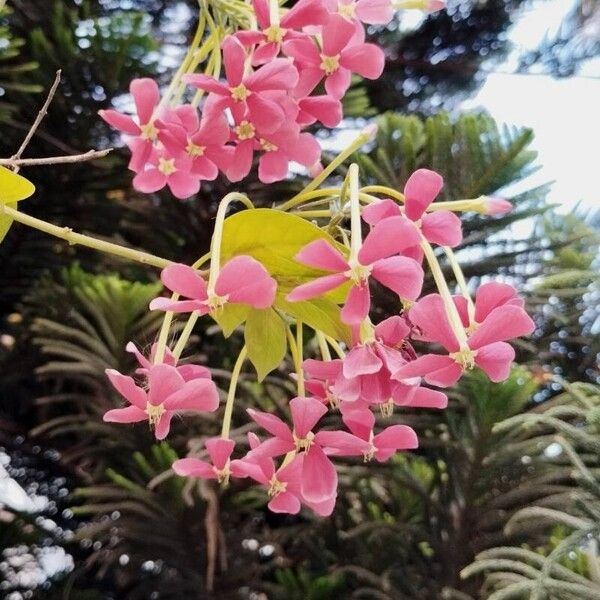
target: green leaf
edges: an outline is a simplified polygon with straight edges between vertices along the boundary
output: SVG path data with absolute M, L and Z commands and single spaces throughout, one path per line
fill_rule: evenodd
M 215 311 L 211 313 L 212 317 L 222 329 L 223 334 L 226 338 L 230 336 L 236 328 L 240 326 L 247 318 L 251 307 L 247 305 L 235 304 L 226 303 L 221 310 Z
M 245 341 L 249 358 L 256 369 L 260 382 L 266 375 L 279 366 L 285 355 L 287 346 L 285 321 L 270 307 L 264 310 L 252 309 L 248 315 L 245 328 Z
M 1 212 L 0 217 L 0 243 L 4 239 L 10 228 L 13 222 L 13 218 Z M 11 203 L 6 203 L 6 206 L 11 207 L 9 208 L 17 209 L 17 202 Z

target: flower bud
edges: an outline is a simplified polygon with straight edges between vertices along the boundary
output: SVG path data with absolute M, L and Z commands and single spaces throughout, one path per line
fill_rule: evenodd
M 484 197 L 484 214 L 493 215 L 503 215 L 508 213 L 512 211 L 513 207 L 511 203 L 505 199 L 497 197 Z

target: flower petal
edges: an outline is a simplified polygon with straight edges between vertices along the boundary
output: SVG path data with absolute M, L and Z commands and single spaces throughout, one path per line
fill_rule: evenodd
M 410 328 L 403 317 L 397 315 L 385 319 L 375 326 L 375 337 L 387 345 L 392 347 L 396 346 L 410 334 Z
M 290 409 L 292 417 L 293 426 L 296 437 L 303 439 L 314 427 L 322 416 L 324 416 L 328 411 L 327 407 L 317 399 L 310 397 L 296 397 L 290 401 Z
M 475 297 L 475 321 L 479 323 L 483 322 L 492 310 L 498 307 L 509 303 L 512 305 L 523 307 L 524 303 L 522 299 L 518 297 L 517 293 L 514 287 L 508 284 L 496 282 L 490 282 L 482 284 L 477 290 Z
M 301 487 L 302 495 L 310 502 L 322 502 L 336 495 L 337 489 L 337 473 L 334 466 L 318 445 L 313 444 L 305 455 L 302 468 L 302 476 Z
M 138 422 L 147 420 L 148 416 L 145 411 L 136 406 L 131 405 L 123 408 L 109 410 L 103 415 L 103 419 L 105 422 L 126 423 Z
M 346 258 L 335 248 L 324 239 L 318 239 L 306 245 L 296 254 L 295 259 L 302 264 L 327 271 L 338 272 L 345 272 L 349 267 Z
M 523 309 L 517 306 L 507 304 L 493 309 L 472 335 L 468 339 L 469 347 L 474 350 L 496 342 L 505 341 L 522 336 L 531 334 L 535 328 L 535 324 Z
M 352 325 L 361 323 L 368 315 L 370 308 L 370 290 L 368 284 L 366 283 L 362 285 L 353 285 L 349 291 L 343 308 L 341 312 L 341 319 L 344 323 Z
M 320 277 L 308 283 L 296 287 L 286 296 L 286 300 L 290 302 L 296 302 L 311 299 L 322 295 L 344 284 L 349 279 L 342 273 L 337 273 L 328 276 Z
M 509 376 L 512 363 L 515 357 L 515 352 L 513 348 L 505 342 L 496 342 L 479 348 L 475 357 L 475 363 L 487 374 L 491 381 L 498 382 L 506 380 Z
M 113 369 L 107 369 L 105 372 L 110 382 L 117 391 L 131 404 L 142 410 L 145 410 L 147 402 L 146 392 L 135 384 L 133 378 L 124 375 Z
M 212 463 L 218 470 L 223 470 L 233 451 L 236 443 L 230 439 L 216 437 L 214 438 L 210 438 L 205 441 L 205 446 L 209 454 Z
M 440 192 L 443 186 L 443 178 L 436 172 L 426 169 L 419 169 L 410 176 L 404 188 L 406 214 L 410 220 L 416 220 L 420 218 L 426 209 L 434 200 Z
M 373 443 L 376 448 L 375 457 L 379 462 L 383 462 L 387 460 L 398 450 L 403 450 L 416 449 L 418 446 L 418 439 L 416 433 L 411 427 L 404 425 L 394 425 L 384 429 L 382 432 L 374 436 Z
M 426 341 L 434 341 L 442 344 L 448 352 L 455 352 L 459 350 L 460 346 L 452 329 L 446 313 L 443 300 L 439 294 L 430 294 L 420 299 L 410 310 L 408 316 L 410 321 L 421 330 Z
M 297 496 L 289 492 L 283 491 L 274 496 L 267 505 L 270 510 L 275 513 L 296 514 L 300 511 L 301 505 L 300 501 Z
M 400 298 L 411 300 L 416 300 L 421 292 L 424 276 L 422 267 L 413 259 L 401 256 L 393 256 L 376 261 L 373 265 L 372 276 L 383 285 L 398 294 Z
M 429 242 L 441 245 L 452 247 L 459 245 L 462 241 L 462 226 L 461 221 L 457 215 L 450 211 L 437 211 L 423 215 L 421 228 L 424 236 Z
M 330 57 L 336 56 L 341 53 L 343 49 L 347 46 L 354 33 L 354 24 L 338 14 L 334 14 L 323 27 L 322 31 L 323 49 L 323 54 Z
M 189 410 L 206 412 L 211 412 L 217 409 L 219 405 L 219 395 L 216 386 L 212 380 L 202 378 L 185 381 L 182 388 L 168 396 L 164 401 L 165 409 L 172 411 Z
M 158 405 L 162 403 L 173 394 L 184 387 L 185 383 L 182 377 L 178 371 L 174 366 L 163 364 L 155 364 L 150 367 L 148 371 L 148 384 L 149 388 L 148 395 L 148 402 L 153 405 Z
M 251 409 L 246 409 L 251 418 L 261 427 L 276 437 L 282 440 L 293 443 L 293 438 L 291 430 L 285 422 L 275 415 L 268 413 Z
M 170 430 L 170 425 L 172 417 L 172 413 L 168 412 L 163 413 L 158 422 L 155 429 L 155 438 L 158 440 L 162 440 L 166 438 Z
M 299 75 L 297 70 L 289 59 L 285 58 L 278 58 L 258 69 L 244 80 L 245 85 L 254 92 L 258 92 L 270 90 L 290 90 L 298 84 Z
M 361 264 L 366 265 L 372 264 L 376 261 L 399 253 L 409 247 L 419 245 L 421 238 L 418 230 L 411 221 L 401 216 L 395 216 L 386 218 L 378 222 L 365 239 L 361 248 L 358 254 L 358 259 Z
M 249 256 L 240 255 L 231 259 L 222 267 L 217 278 L 215 289 L 216 293 L 221 296 L 228 296 L 228 301 L 233 303 L 246 304 L 258 309 L 264 309 L 270 307 L 274 301 L 277 284 L 260 262 Z
M 379 46 L 369 43 L 364 43 L 351 46 L 342 51 L 340 62 L 341 67 L 345 68 L 368 79 L 374 80 L 379 78 L 383 72 L 385 64 L 385 55 L 383 51 Z
M 204 479 L 216 479 L 216 475 L 211 464 L 210 464 L 205 461 L 194 458 L 183 458 L 175 461 L 172 465 L 173 471 L 178 475 L 185 477 L 194 477 Z
M 345 378 L 353 378 L 368 374 L 378 373 L 381 369 L 383 365 L 382 361 L 374 352 L 370 345 L 364 344 L 352 348 L 343 361 L 343 373 Z
M 128 135 L 136 136 L 140 134 L 140 129 L 130 116 L 108 109 L 110 110 L 102 110 L 98 111 L 99 116 L 110 125 L 114 128 Z
M 185 297 L 197 300 L 204 301 L 207 299 L 207 287 L 206 283 L 198 271 L 187 265 L 177 263 L 168 266 L 161 271 L 161 280 L 166 287 L 173 292 Z
M 148 123 L 152 118 L 154 110 L 160 99 L 160 92 L 157 83 L 152 79 L 146 78 L 132 80 L 130 86 L 130 91 L 133 97 L 140 123 L 142 125 Z
M 400 209 L 397 203 L 390 199 L 385 199 L 372 203 L 363 208 L 362 215 L 363 220 L 370 225 L 375 225 L 385 218 L 392 217 L 397 217 L 401 215 Z

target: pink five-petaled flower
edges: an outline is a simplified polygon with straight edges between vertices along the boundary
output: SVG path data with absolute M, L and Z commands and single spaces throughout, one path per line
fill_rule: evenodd
M 156 439 L 162 440 L 167 436 L 173 414 L 183 411 L 215 411 L 219 404 L 219 395 L 214 382 L 206 378 L 198 378 L 186 382 L 178 371 L 176 367 L 164 364 L 155 364 L 148 369 L 147 377 L 148 391 L 137 385 L 132 378 L 112 369 L 107 369 L 106 373 L 112 385 L 131 405 L 126 407 L 107 411 L 103 418 L 106 422 L 129 423 L 147 420 L 155 432 Z
M 283 53 L 293 58 L 300 73 L 300 79 L 294 93 L 296 97 L 308 96 L 325 76 L 325 92 L 336 99 L 341 99 L 350 86 L 352 72 L 369 79 L 377 79 L 383 71 L 385 59 L 383 51 L 376 45 L 364 42 L 364 31 L 357 40 L 355 25 L 339 15 L 333 15 L 322 29 L 323 46 L 321 51 L 312 39 L 293 39 L 283 44 Z
M 280 51 L 282 42 L 298 37 L 305 37 L 305 35 L 296 30 L 300 30 L 305 27 L 322 25 L 328 20 L 329 14 L 321 0 L 300 0 L 283 15 L 279 25 L 272 25 L 268 0 L 251 0 L 254 9 L 258 25 L 262 31 L 254 31 L 250 30 L 237 32 L 235 36 L 246 46 L 255 46 L 252 56 L 252 65 L 259 65 L 267 63 L 276 58 Z
M 447 351 L 449 355 L 426 354 L 403 366 L 392 376 L 401 381 L 422 376 L 427 383 L 443 387 L 455 384 L 465 370 L 477 365 L 496 383 L 507 378 L 515 355 L 514 349 L 505 341 L 521 336 L 531 334 L 536 326 L 521 306 L 508 303 L 500 305 L 490 310 L 483 320 L 467 338 L 467 347 L 461 347 L 449 323 L 442 298 L 436 294 L 431 294 L 418 301 L 410 310 L 409 317 L 412 323 L 422 330 L 424 339 L 440 343 Z
M 362 218 L 372 226 L 376 226 L 381 220 L 404 213 L 421 231 L 423 235 L 429 242 L 452 247 L 457 246 L 462 240 L 462 232 L 461 221 L 453 212 L 445 210 L 437 210 L 430 213 L 424 213 L 437 196 L 443 187 L 443 178 L 433 170 L 419 169 L 410 176 L 404 188 L 405 202 L 403 211 L 396 202 L 389 199 L 385 199 L 369 205 L 363 209 Z
M 345 446 L 330 449 L 329 454 L 334 456 L 338 454 L 364 456 L 365 463 L 375 457 L 378 462 L 385 462 L 399 450 L 409 450 L 418 448 L 417 435 L 411 427 L 404 425 L 393 425 L 384 429 L 378 434 L 374 434 L 375 418 L 371 411 L 358 408 L 354 408 L 354 404 L 344 404 L 342 410 L 342 418 L 345 424 L 350 430 L 355 439 L 347 437 Z M 323 431 L 322 440 L 327 443 L 328 432 Z
M 175 366 L 182 377 L 186 381 L 199 378 L 204 378 L 211 379 L 211 373 L 209 369 L 201 365 L 191 364 L 177 365 L 177 360 L 174 356 L 169 348 L 165 348 L 164 356 L 161 362 L 168 365 Z M 157 350 L 158 344 L 154 343 L 151 348 L 149 359 L 140 352 L 133 342 L 129 342 L 126 346 L 126 351 L 133 354 L 136 358 L 140 366 L 135 372 L 141 375 L 146 375 L 151 367 L 155 362 L 155 357 Z
M 200 176 L 191 173 L 192 161 L 189 157 L 180 156 L 175 158 L 163 148 L 159 149 L 154 148 L 151 153 L 145 166 L 139 170 L 133 180 L 133 187 L 138 191 L 145 193 L 154 193 L 168 186 L 175 197 L 179 199 L 185 199 L 197 194 L 200 188 Z
M 248 413 L 255 422 L 274 436 L 263 442 L 249 453 L 248 459 L 257 460 L 263 457 L 272 457 L 294 452 L 303 456 L 300 487 L 302 496 L 308 501 L 319 503 L 335 497 L 337 493 L 337 473 L 334 466 L 325 453 L 320 440 L 320 432 L 315 434 L 312 430 L 323 415 L 328 412 L 327 407 L 317 399 L 309 397 L 296 397 L 290 401 L 290 409 L 292 416 L 293 429 L 274 414 L 248 409 Z M 351 434 L 344 432 L 337 432 L 341 439 Z
M 245 117 L 262 132 L 272 132 L 281 126 L 285 119 L 285 110 L 267 93 L 271 91 L 289 91 L 295 87 L 298 81 L 298 72 L 289 60 L 284 58 L 277 58 L 248 75 L 244 75 L 246 53 L 240 41 L 232 36 L 227 36 L 222 45 L 224 66 L 227 83 L 222 83 L 209 76 L 202 74 L 193 74 L 185 76 L 184 80 L 191 85 L 209 92 L 213 96 L 209 111 L 220 111 L 230 109 L 236 121 L 241 122 Z
M 394 255 L 409 247 L 419 244 L 419 233 L 410 222 L 402 217 L 393 217 L 384 220 L 365 238 L 356 260 L 349 261 L 336 249 L 323 239 L 313 241 L 303 248 L 294 258 L 303 264 L 334 273 L 319 278 L 297 287 L 288 294 L 287 299 L 292 302 L 307 300 L 319 296 L 336 288 L 349 281 L 352 283 L 341 314 L 342 321 L 349 324 L 359 324 L 367 317 L 370 307 L 370 294 L 368 282 L 371 276 L 380 283 L 398 294 L 400 298 L 413 301 L 420 295 L 424 275 L 421 266 L 412 258 Z
M 325 0 L 325 5 L 331 13 L 337 13 L 346 18 L 368 24 L 386 24 L 390 22 L 394 15 L 394 11 L 390 0 Z
M 160 127 L 159 138 L 171 156 L 179 158 L 184 157 L 190 160 L 190 173 L 204 180 L 213 180 L 217 177 L 219 170 L 224 171 L 230 166 L 233 156 L 233 147 L 225 146 L 230 138 L 230 127 L 224 114 L 211 114 L 205 115 L 199 120 L 197 110 L 189 105 L 185 105 L 166 114 L 157 123 Z
M 222 483 L 227 483 L 231 475 L 236 476 L 235 469 L 231 470 L 231 466 L 230 458 L 236 443 L 233 440 L 217 437 L 206 439 L 205 446 L 210 458 L 210 462 L 190 457 L 177 460 L 173 463 L 172 468 L 178 475 L 188 477 L 194 477 L 204 479 L 215 479 Z
M 277 284 L 262 265 L 253 257 L 240 255 L 233 258 L 221 267 L 213 290 L 208 290 L 207 284 L 200 274 L 190 266 L 179 264 L 171 264 L 161 272 L 161 280 L 168 289 L 187 299 L 175 301 L 162 297 L 154 299 L 150 304 L 150 310 L 162 310 L 182 313 L 196 311 L 203 314 L 218 310 L 228 303 L 248 305 L 258 309 L 269 308 L 273 303 Z
M 160 98 L 160 94 L 158 86 L 154 80 L 146 78 L 132 80 L 130 84 L 130 91 L 136 106 L 138 123 L 131 117 L 113 110 L 102 110 L 98 112 L 101 118 L 118 130 L 127 135 L 133 137 L 127 142 L 132 152 L 129 168 L 136 172 L 140 170 L 150 157 L 154 143 L 158 135 L 158 130 L 153 122 L 153 114 Z

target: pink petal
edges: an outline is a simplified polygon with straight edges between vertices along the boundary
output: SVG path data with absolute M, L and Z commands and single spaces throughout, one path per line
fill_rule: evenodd
M 157 83 L 152 79 L 146 78 L 132 80 L 130 86 L 130 91 L 134 100 L 140 124 L 145 124 L 151 121 L 154 110 L 160 99 L 160 92 Z
M 396 373 L 392 374 L 392 378 L 399 381 L 408 380 L 417 377 L 422 377 L 430 373 L 444 369 L 456 363 L 451 357 L 446 355 L 426 354 L 413 361 L 407 363 L 400 368 Z
M 340 67 L 325 79 L 325 86 L 326 92 L 335 99 L 340 99 L 343 97 L 350 86 L 351 80 L 351 71 L 342 67 Z
M 484 206 L 485 214 L 492 215 L 503 215 L 508 213 L 512 211 L 513 207 L 511 203 L 505 199 L 494 197 L 486 197 L 484 202 Z
M 268 0 L 252 0 L 252 4 L 254 9 L 258 24 L 261 29 L 265 29 L 269 27 L 270 23 L 269 6 Z
M 131 157 L 128 166 L 129 169 L 138 174 L 143 171 L 151 157 L 153 152 L 153 145 L 152 141 L 148 139 L 144 139 L 139 136 L 128 141 L 127 144 L 131 152 Z M 157 183 L 153 184 L 149 183 L 148 185 L 159 185 L 157 189 L 152 189 L 152 191 L 156 191 L 164 186 L 166 182 L 166 176 L 164 182 L 160 184 Z M 141 188 L 140 191 L 144 191 Z
M 310 167 L 319 161 L 321 157 L 321 147 L 318 141 L 312 134 L 306 133 L 301 133 L 293 146 L 288 153 L 290 159 L 306 167 Z
M 281 26 L 287 29 L 301 29 L 307 26 L 323 25 L 329 18 L 329 13 L 321 0 L 300 0 L 281 18 Z
M 253 94 L 246 99 L 248 107 L 251 121 L 259 132 L 268 133 L 275 131 L 284 123 L 285 118 L 285 114 L 281 106 L 277 103 L 267 98 L 260 94 Z
M 515 357 L 515 352 L 513 348 L 505 342 L 496 342 L 479 348 L 475 357 L 475 363 L 487 374 L 491 381 L 498 382 L 506 380 L 509 376 L 512 363 Z
M 161 273 L 161 280 L 166 287 L 173 292 L 182 296 L 203 301 L 207 299 L 207 288 L 206 283 L 199 273 L 191 267 L 183 264 L 173 264 L 165 268 Z
M 231 461 L 230 468 L 231 472 L 234 477 L 242 478 L 245 477 L 250 477 L 256 481 L 264 485 L 268 485 L 269 481 L 269 477 L 265 476 L 264 471 L 258 463 L 248 460 L 236 460 Z
M 277 58 L 270 63 L 261 67 L 244 80 L 245 85 L 254 92 L 270 90 L 291 90 L 298 82 L 298 72 L 289 59 L 283 58 Z
M 412 323 L 421 329 L 425 338 L 430 341 L 436 341 L 443 345 L 448 352 L 455 352 L 459 350 L 460 346 L 450 325 L 445 309 L 443 300 L 439 294 L 430 294 L 420 299 L 409 311 L 409 318 Z
M 332 391 L 335 396 L 345 402 L 354 402 L 359 399 L 361 392 L 361 378 L 352 378 L 348 379 L 341 375 L 335 380 L 335 383 L 332 388 Z
M 470 324 L 468 310 L 468 305 L 467 300 L 464 296 L 460 295 L 461 296 L 453 296 L 453 301 L 456 307 L 460 317 L 462 325 L 466 328 L 468 328 Z
M 292 420 L 296 437 L 303 439 L 314 427 L 321 417 L 325 415 L 328 411 L 327 407 L 321 402 L 314 398 L 308 397 L 296 397 L 290 401 L 290 409 L 292 416 Z
M 388 427 L 378 434 L 374 436 L 373 443 L 376 448 L 375 457 L 379 462 L 383 462 L 387 460 L 398 450 L 403 450 L 414 449 L 418 447 L 418 439 L 414 430 L 410 427 L 403 425 L 394 425 Z
M 305 455 L 303 463 L 301 488 L 303 496 L 310 502 L 322 502 L 336 495 L 337 487 L 337 474 L 334 466 L 318 445 L 313 444 Z
M 141 353 L 133 342 L 128 342 L 125 348 L 127 352 L 134 354 L 140 366 L 147 369 L 151 364 L 149 360 Z
M 341 67 L 345 68 L 368 79 L 374 80 L 379 78 L 383 72 L 385 63 L 385 56 L 382 49 L 374 44 L 366 43 L 349 47 L 342 52 L 340 63 Z
M 271 42 L 267 42 L 259 45 L 254 51 L 252 57 L 252 65 L 262 65 L 270 62 L 278 56 L 280 48 L 279 44 Z M 243 32 L 239 32 L 238 35 Z
M 370 434 L 375 424 L 375 418 L 368 406 L 361 406 L 356 402 L 343 402 L 340 407 L 340 411 L 342 414 L 342 419 L 344 423 L 354 435 L 359 437 L 365 440 L 369 440 Z
M 244 68 L 246 53 L 242 44 L 236 37 L 229 35 L 224 40 L 222 44 L 222 54 L 226 77 L 229 87 L 237 87 L 242 81 L 244 73 Z
M 123 408 L 109 410 L 104 414 L 103 419 L 105 422 L 126 423 L 138 422 L 147 420 L 148 416 L 145 411 L 136 406 L 131 405 Z
M 170 425 L 172 417 L 172 413 L 165 412 L 161 417 L 156 426 L 155 431 L 155 438 L 158 440 L 162 440 L 166 438 L 170 430 Z
M 262 155 L 259 161 L 258 175 L 261 182 L 266 184 L 271 183 L 285 179 L 288 173 L 288 157 L 281 151 L 269 151 Z
M 278 437 L 274 437 L 267 439 L 251 450 L 246 456 L 247 459 L 256 461 L 263 465 L 265 460 L 269 460 L 273 457 L 282 455 L 294 450 L 295 446 L 293 441 L 284 440 Z
M 393 17 L 394 13 L 390 0 L 358 0 L 356 7 L 356 15 L 358 19 L 364 23 L 371 24 L 386 24 L 390 22 Z
M 230 166 L 226 171 L 226 175 L 229 180 L 233 182 L 239 181 L 248 175 L 252 166 L 253 152 L 253 140 L 250 139 L 239 142 L 236 146 L 232 162 Z
M 212 380 L 202 378 L 186 381 L 182 388 L 168 396 L 164 401 L 165 409 L 172 411 L 188 410 L 199 411 L 206 411 L 211 412 L 217 409 L 219 405 L 219 395 L 216 386 Z
M 365 344 L 354 347 L 350 351 L 346 356 L 343 362 L 343 373 L 345 378 L 352 378 L 379 372 L 383 365 L 382 361 L 373 351 L 370 345 Z
M 140 129 L 130 116 L 125 115 L 114 110 L 101 110 L 97 112 L 101 118 L 114 128 L 128 135 L 136 136 L 140 134 Z
M 333 450 L 336 456 L 360 456 L 367 452 L 370 448 L 370 444 L 363 439 L 345 431 L 319 431 L 315 437 L 315 442 L 328 451 Z
M 216 475 L 212 466 L 205 461 L 193 458 L 183 458 L 175 461 L 172 465 L 173 471 L 178 475 L 185 477 L 194 477 L 204 479 L 216 479 Z
M 264 309 L 270 307 L 274 300 L 277 285 L 275 280 L 269 276 L 267 271 L 260 262 L 249 256 L 236 256 L 227 262 L 220 270 L 215 287 L 216 293 L 221 296 L 228 296 L 228 302 L 250 305 L 258 309 Z
M 429 242 L 450 247 L 454 247 L 458 245 L 462 242 L 462 227 L 461 220 L 453 212 L 447 211 L 436 211 L 422 216 L 422 223 L 421 228 L 424 236 Z
M 346 258 L 335 248 L 324 239 L 318 239 L 306 245 L 296 254 L 295 259 L 302 264 L 327 271 L 340 272 L 344 272 L 349 268 Z
M 408 336 L 410 332 L 410 328 L 403 317 L 397 316 L 392 316 L 379 323 L 375 328 L 375 336 L 389 346 L 397 346 L 402 340 Z
M 320 296 L 340 286 L 346 282 L 347 278 L 343 273 L 339 273 L 318 278 L 308 283 L 296 287 L 286 296 L 286 300 L 290 302 L 295 302 L 307 300 Z
M 198 188 L 200 188 L 200 180 L 204 180 L 213 181 L 218 176 L 219 170 L 215 164 L 206 156 L 201 156 L 193 159 L 193 161 L 190 173 L 198 182 Z
M 523 309 L 517 306 L 509 305 L 504 305 L 492 310 L 468 340 L 469 347 L 474 350 L 493 343 L 512 339 L 518 337 L 531 334 L 535 328 L 535 324 Z
M 200 124 L 199 130 L 192 136 L 191 140 L 195 143 L 201 146 L 215 145 L 219 146 L 224 144 L 229 140 L 230 134 L 230 127 L 224 115 L 220 114 L 221 115 L 208 117 L 204 116 Z
M 173 301 L 167 298 L 160 297 L 152 300 L 149 305 L 150 310 L 158 310 L 169 311 L 177 313 L 184 313 L 196 311 L 200 312 L 202 315 L 209 313 L 209 307 L 201 301 L 192 300 L 188 301 Z
M 107 369 L 105 372 L 110 382 L 117 391 L 131 404 L 142 410 L 145 410 L 147 402 L 146 392 L 141 388 L 137 386 L 132 378 L 124 375 L 113 369 Z
M 319 70 L 318 76 L 321 76 L 319 65 L 321 61 L 317 45 L 309 38 L 296 38 L 284 42 L 282 46 L 283 53 L 296 61 L 296 63 L 302 67 L 300 75 L 302 78 L 302 73 L 308 65 Z
M 205 367 L 198 365 L 189 364 L 187 365 L 182 365 L 177 367 L 178 371 L 186 382 L 191 380 L 200 378 L 211 379 L 211 373 L 209 369 Z
M 448 387 L 455 384 L 461 377 L 464 371 L 463 367 L 455 362 L 446 367 L 429 373 L 425 375 L 424 380 L 429 384 L 441 387 Z
M 378 222 L 365 239 L 358 255 L 359 262 L 364 265 L 369 265 L 380 259 L 389 257 L 399 253 L 409 247 L 420 244 L 421 238 L 418 230 L 412 222 L 401 216 L 395 216 L 386 218 Z
M 205 441 L 205 446 L 209 454 L 212 464 L 219 470 L 223 470 L 231 455 L 235 446 L 235 442 L 233 440 L 216 437 L 217 438 L 210 438 Z
M 278 417 L 272 414 L 251 409 L 246 409 L 251 418 L 261 427 L 276 437 L 287 442 L 291 442 L 293 445 L 293 438 L 292 433 L 287 424 Z
M 368 284 L 364 284 L 359 286 L 353 285 L 349 291 L 343 308 L 341 312 L 341 319 L 344 323 L 352 325 L 361 323 L 368 315 L 370 308 L 370 290 Z
M 341 101 L 326 95 L 321 96 L 313 96 L 306 98 L 302 98 L 298 103 L 302 116 L 298 118 L 298 122 L 302 125 L 309 125 L 319 120 L 324 126 L 331 128 L 336 127 L 340 122 L 343 116 Z
M 267 506 L 272 512 L 277 513 L 296 514 L 300 511 L 301 505 L 300 501 L 296 496 L 289 492 L 283 491 L 273 497 Z
M 230 94 L 228 86 L 218 81 L 212 77 L 202 74 L 188 74 L 183 77 L 184 82 L 192 86 L 214 94 L 229 96 Z
M 167 177 L 156 168 L 138 172 L 133 180 L 133 187 L 138 191 L 144 193 L 153 193 L 163 188 L 167 182 Z
M 200 189 L 200 181 L 199 177 L 183 170 L 178 170 L 167 178 L 167 184 L 174 196 L 179 199 L 186 199 L 197 194 Z
M 448 399 L 444 393 L 424 387 L 405 386 L 401 384 L 394 390 L 393 395 L 394 403 L 400 406 L 405 406 L 413 408 L 433 408 L 442 409 L 447 407 Z M 405 388 L 411 388 L 408 390 Z
M 435 172 L 427 169 L 419 169 L 410 176 L 404 188 L 406 216 L 414 221 L 420 218 L 426 209 L 434 200 L 440 192 L 443 186 L 443 178 Z
M 411 300 L 416 300 L 420 294 L 422 288 L 424 275 L 422 267 L 413 259 L 401 256 L 394 256 L 376 261 L 373 265 L 372 276 L 383 285 L 398 294 L 400 298 Z
M 321 502 L 310 502 L 304 498 L 303 499 L 304 504 L 309 508 L 310 508 L 318 515 L 322 517 L 327 517 L 331 515 L 335 507 L 336 501 L 336 495 Z
M 396 217 L 401 215 L 400 209 L 397 203 L 390 199 L 384 199 L 380 201 L 371 203 L 362 209 L 362 216 L 363 220 L 370 225 L 375 225 L 385 218 L 392 217 Z
M 294 97 L 302 98 L 310 94 L 322 80 L 324 73 L 319 66 L 318 51 L 317 54 L 317 66 L 300 67 L 299 77 L 299 81 L 294 91 Z M 334 98 L 334 100 L 339 101 L 339 98 Z
M 479 323 L 483 322 L 492 310 L 508 303 L 518 306 L 523 306 L 523 301 L 518 296 L 514 287 L 508 284 L 493 282 L 489 282 L 479 286 L 476 292 L 475 299 L 475 321 Z
M 149 387 L 148 396 L 148 402 L 153 405 L 158 405 L 162 403 L 173 394 L 184 387 L 185 383 L 182 377 L 176 367 L 164 364 L 156 364 L 151 366 L 148 372 L 148 383 Z
M 354 33 L 354 25 L 339 14 L 333 14 L 330 18 L 322 30 L 323 48 L 323 54 L 327 56 L 335 56 L 341 53 L 343 49 L 347 46 Z
M 333 380 L 338 376 L 341 371 L 343 363 L 341 359 L 336 359 L 328 361 L 319 361 L 312 359 L 308 359 L 303 362 L 303 368 L 306 374 L 310 377 L 325 380 Z

